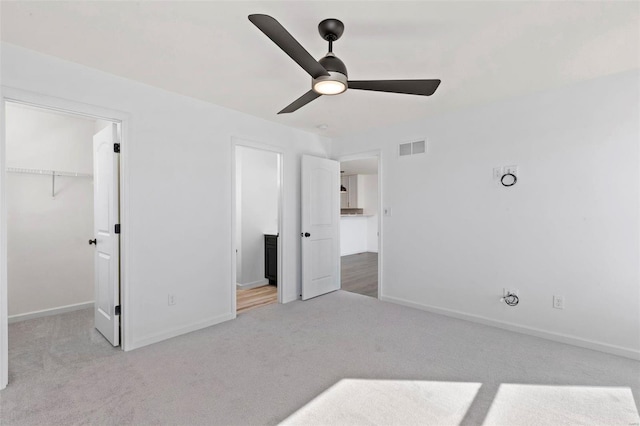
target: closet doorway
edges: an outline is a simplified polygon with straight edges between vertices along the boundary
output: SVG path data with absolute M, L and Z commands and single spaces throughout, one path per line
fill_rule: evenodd
M 238 143 L 233 146 L 234 151 L 235 181 L 234 193 L 235 197 L 234 213 L 235 231 L 234 243 L 235 249 L 235 277 L 236 313 L 240 314 L 249 310 L 275 303 L 281 300 L 282 287 L 281 276 L 282 265 L 281 244 L 281 183 L 282 153 L 249 145 L 243 145 Z
M 39 368 L 65 368 L 65 362 L 79 361 L 78 356 L 97 351 L 113 351 L 113 346 L 120 346 L 120 283 L 119 156 L 121 124 L 88 116 L 16 102 L 6 101 L 4 106 L 5 118 L 5 188 L 7 212 L 7 300 L 9 331 L 9 372 L 12 377 L 37 374 Z M 66 356 L 61 358 L 59 352 L 63 344 Z M 30 361 L 56 359 L 55 363 Z

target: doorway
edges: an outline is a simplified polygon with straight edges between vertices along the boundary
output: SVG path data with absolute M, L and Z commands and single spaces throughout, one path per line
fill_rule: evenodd
M 379 298 L 379 243 L 380 237 L 379 156 L 365 156 L 346 160 L 340 162 L 341 181 L 340 186 L 340 248 L 341 270 L 341 290 L 376 298 Z
M 235 200 L 234 218 L 235 274 L 236 313 L 238 314 L 281 301 L 282 288 L 281 275 L 281 199 L 281 181 L 282 153 L 246 144 L 238 143 L 234 145 L 235 186 L 234 190 Z
M 122 224 L 122 231 L 118 234 L 119 246 L 119 255 L 113 258 L 118 260 L 110 276 L 119 282 L 119 306 L 113 312 L 118 321 L 120 334 L 120 346 L 118 350 L 130 350 L 130 333 L 127 332 L 130 326 L 128 301 L 129 297 L 128 270 L 129 266 L 128 257 L 129 230 L 127 226 L 128 210 L 128 177 L 126 163 L 130 133 L 130 115 L 124 112 L 27 91 L 19 89 L 2 86 L 0 98 L 0 137 L 0 226 L 3 230 L 0 234 L 0 296 L 0 390 L 9 384 L 9 364 L 15 363 L 15 358 L 9 359 L 9 330 L 7 294 L 7 265 L 8 261 L 7 250 L 7 183 L 11 173 L 6 170 L 8 166 L 6 157 L 7 145 L 7 123 L 6 110 L 9 105 L 16 104 L 38 108 L 42 110 L 108 122 L 112 124 L 117 123 L 117 135 L 120 139 L 118 146 L 117 163 L 120 173 L 112 173 L 113 205 L 120 207 L 118 226 Z M 54 191 L 54 184 L 58 189 L 63 177 L 49 175 L 47 191 Z M 114 347 L 98 333 L 96 339 L 91 339 L 91 343 L 98 341 L 103 342 L 113 352 Z M 95 308 L 89 314 L 92 333 L 97 333 L 93 327 L 95 318 Z M 82 237 L 82 244 L 93 249 L 88 244 L 91 235 Z M 69 330 L 63 326 L 60 333 L 67 333 Z M 112 301 L 116 303 L 118 295 L 113 295 Z M 46 321 L 49 317 L 35 318 Z M 26 324 L 25 320 L 14 324 Z M 112 153 L 117 149 L 114 143 Z M 30 175 L 34 178 L 43 176 Z M 110 215 L 117 220 L 118 216 Z M 72 178 L 78 179 L 79 175 Z
M 24 101 L 5 98 L 3 104 L 5 128 L 2 163 L 4 170 L 3 190 L 6 213 L 6 255 L 7 275 L 2 284 L 7 293 L 6 311 L 1 312 L 7 324 L 8 344 L 2 351 L 8 362 L 3 377 L 10 371 L 13 378 L 35 373 L 48 365 L 35 365 L 25 361 L 50 358 L 57 342 L 55 337 L 64 337 L 65 344 L 75 355 L 96 350 L 113 352 L 115 346 L 120 346 L 120 241 L 119 154 L 122 123 L 115 121 Z M 99 283 L 108 284 L 107 292 Z M 71 355 L 62 361 L 75 359 Z

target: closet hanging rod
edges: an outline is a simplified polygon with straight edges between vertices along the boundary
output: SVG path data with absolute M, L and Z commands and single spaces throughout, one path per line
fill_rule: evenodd
M 8 167 L 5 171 L 12 173 L 37 174 L 42 175 L 56 176 L 71 177 L 76 177 L 93 178 L 92 174 L 85 173 L 71 172 L 52 170 L 35 169 L 17 168 Z

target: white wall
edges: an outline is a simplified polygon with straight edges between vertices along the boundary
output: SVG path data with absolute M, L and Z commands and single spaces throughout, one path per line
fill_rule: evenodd
M 367 251 L 367 228 L 368 218 L 364 216 L 342 216 L 340 219 L 340 244 L 341 256 L 345 256 L 365 252 Z
M 506 101 L 341 138 L 334 142 L 332 155 L 339 156 L 381 148 L 384 167 L 383 203 L 392 209 L 392 217 L 384 217 L 383 298 L 610 351 L 633 357 L 640 357 L 639 215 L 639 75 L 637 70 L 526 97 Z M 492 177 L 493 166 L 519 165 L 519 182 L 512 188 L 501 187 Z M 427 137 L 429 154 L 401 159 L 396 156 L 398 143 Z M 518 288 L 521 300 L 515 309 L 498 301 L 504 287 Z M 565 310 L 552 309 L 553 294 L 565 296 Z
M 364 195 L 363 202 L 363 213 L 370 216 L 367 217 L 366 244 L 366 251 L 378 253 L 378 177 L 377 173 L 372 175 L 359 175 L 359 182 L 362 181 L 362 190 Z
M 341 221 L 340 236 L 341 256 L 345 256 L 365 252 L 378 252 L 378 217 L 377 213 L 378 205 L 378 175 L 372 175 L 358 174 L 357 182 L 358 206 L 363 209 L 363 216 L 342 216 Z
M 102 130 L 106 127 L 112 124 L 112 122 L 105 120 L 100 119 L 96 119 L 95 122 L 95 133 L 97 133 Z
M 6 186 L 7 193 L 8 305 L 9 317 L 94 301 L 94 249 L 87 243 L 93 234 L 93 181 L 88 178 L 56 177 L 56 196 L 52 199 L 52 177 L 8 172 Z M 69 116 L 31 108 L 16 104 L 8 104 L 6 108 L 6 167 L 92 173 L 92 139 L 95 128 L 95 120 Z
M 284 203 L 283 256 L 290 260 L 283 267 L 284 301 L 295 300 L 300 293 L 300 210 L 300 159 L 303 152 L 326 157 L 328 142 L 321 137 L 256 118 L 202 101 L 182 96 L 4 43 L 2 47 L 2 85 L 120 111 L 130 114 L 130 127 L 123 145 L 125 177 L 128 182 L 127 223 L 123 223 L 123 233 L 127 239 L 129 293 L 127 303 L 130 314 L 126 320 L 130 332 L 124 335 L 125 345 L 131 349 L 232 318 L 235 314 L 232 309 L 231 178 L 231 138 L 235 136 L 276 146 L 283 151 Z M 176 294 L 176 305 L 168 306 L 167 293 Z
M 239 146 L 236 152 L 236 164 L 240 170 L 239 177 L 241 185 L 236 185 L 238 192 L 237 196 L 241 203 L 238 218 L 241 224 L 240 256 L 242 260 L 242 267 L 236 283 L 247 286 L 256 286 L 260 284 L 267 284 L 268 280 L 264 276 L 264 234 L 278 234 L 278 153 Z

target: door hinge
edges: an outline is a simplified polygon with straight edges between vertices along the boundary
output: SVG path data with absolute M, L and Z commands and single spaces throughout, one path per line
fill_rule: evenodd
M 114 152 L 116 153 L 120 153 L 120 143 L 114 143 Z
M 114 233 L 116 234 L 120 234 L 120 224 L 115 224 L 115 226 Z
M 121 315 L 121 307 L 120 305 L 116 305 L 114 311 L 115 315 Z

